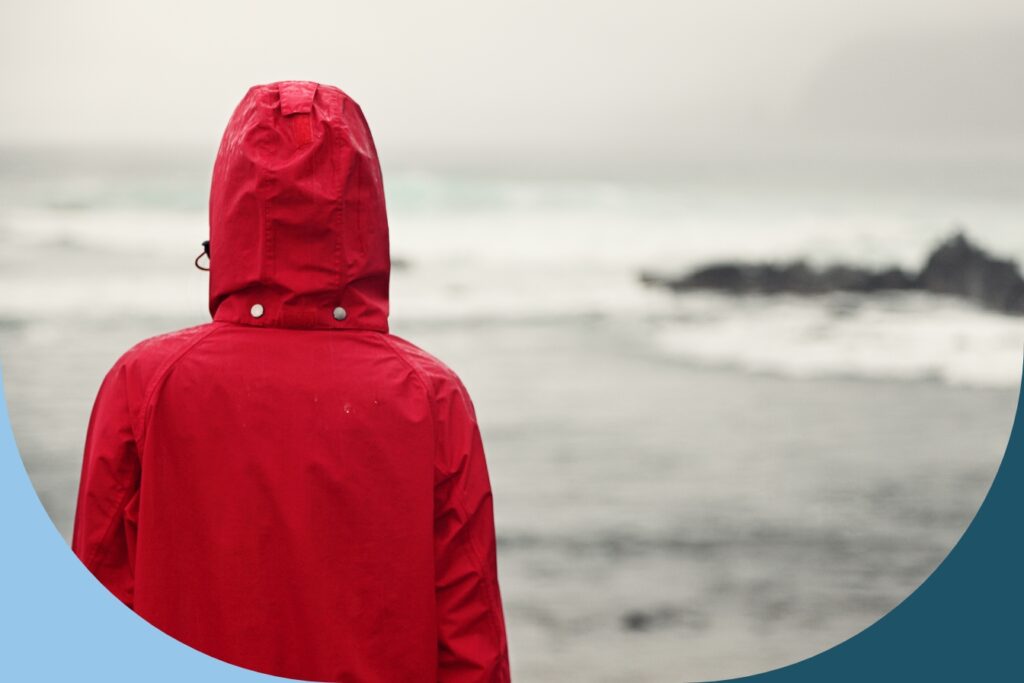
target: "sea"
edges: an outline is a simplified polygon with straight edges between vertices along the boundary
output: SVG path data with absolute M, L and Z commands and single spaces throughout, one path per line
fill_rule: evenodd
M 789 163 L 709 163 L 618 178 L 614 174 L 384 167 L 393 257 L 391 329 L 445 360 L 469 386 L 481 424 L 495 497 L 500 574 L 516 681 L 675 681 L 726 678 L 775 668 L 816 654 L 868 627 L 918 587 L 956 543 L 985 496 L 1003 454 L 1015 410 L 1024 348 L 1024 317 L 1003 315 L 955 298 L 923 293 L 739 296 L 702 292 L 675 294 L 642 284 L 641 272 L 677 274 L 708 263 L 788 261 L 919 268 L 935 245 L 959 230 L 996 256 L 1024 261 L 1024 168 L 1008 163 Z M 208 231 L 206 205 L 212 153 L 159 149 L 48 149 L 0 149 L 0 359 L 16 441 L 40 499 L 61 535 L 70 537 L 84 435 L 92 400 L 105 372 L 125 349 L 147 336 L 207 321 L 207 275 L 192 266 Z

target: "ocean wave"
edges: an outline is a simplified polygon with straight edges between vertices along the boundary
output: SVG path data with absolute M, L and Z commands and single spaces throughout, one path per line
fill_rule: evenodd
M 820 260 L 835 258 L 858 264 L 899 264 L 916 268 L 947 225 L 884 211 L 834 215 L 779 208 L 755 212 L 697 205 L 634 211 L 626 196 L 582 206 L 551 208 L 540 201 L 501 212 L 479 206 L 453 213 L 396 211 L 392 216 L 392 249 L 410 265 L 395 269 L 392 279 L 392 321 L 402 328 L 424 325 L 590 325 L 594 323 L 639 331 L 631 343 L 678 362 L 803 378 L 929 379 L 957 385 L 1015 388 L 1020 378 L 1024 319 L 984 311 L 962 301 L 917 291 L 898 294 L 737 297 L 698 291 L 676 294 L 644 287 L 635 276 L 644 267 L 686 268 L 718 258 L 775 260 L 809 254 Z M 191 265 L 207 233 L 206 216 L 195 211 L 148 210 L 58 211 L 37 207 L 14 207 L 0 211 L 0 317 L 42 327 L 49 320 L 112 320 L 134 317 L 199 320 L 205 317 L 207 277 Z M 1014 212 L 1004 209 L 970 230 L 997 253 L 1020 257 L 1024 251 Z
M 730 296 L 703 293 L 679 295 L 673 316 L 653 324 L 653 336 L 657 348 L 668 355 L 702 366 L 722 367 L 801 378 L 837 377 L 902 380 L 935 380 L 954 385 L 1012 388 L 1019 385 L 1024 347 L 1024 318 L 985 311 L 955 298 L 922 293 L 906 293 L 870 296 L 842 294 L 813 297 Z

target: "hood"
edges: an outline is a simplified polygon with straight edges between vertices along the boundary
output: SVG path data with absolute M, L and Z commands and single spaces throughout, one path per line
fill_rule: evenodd
M 311 82 L 290 81 L 252 87 L 235 110 L 222 139 L 214 167 L 210 200 L 210 312 L 214 319 L 258 326 L 321 329 L 358 329 L 387 330 L 390 263 L 387 221 L 380 168 L 371 134 L 359 106 L 339 89 Z

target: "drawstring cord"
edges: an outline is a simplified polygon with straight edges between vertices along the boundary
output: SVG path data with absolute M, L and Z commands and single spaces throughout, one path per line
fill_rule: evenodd
M 199 264 L 201 257 L 206 256 L 208 264 L 210 259 L 210 241 L 208 240 L 202 242 L 203 252 L 198 255 L 197 256 L 194 262 L 196 268 L 203 271 L 210 271 L 209 264 L 205 267 Z

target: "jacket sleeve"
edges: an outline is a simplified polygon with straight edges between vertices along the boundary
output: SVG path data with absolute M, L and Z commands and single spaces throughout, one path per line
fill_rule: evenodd
M 102 584 L 130 608 L 133 604 L 133 566 L 140 466 L 126 388 L 125 368 L 120 362 L 108 374 L 102 384 L 94 405 L 87 434 L 72 542 L 73 551 Z
M 472 404 L 462 384 L 455 380 L 439 391 L 436 401 L 439 457 L 435 472 L 435 566 L 439 656 L 438 681 L 443 683 L 462 682 L 504 683 L 510 680 L 506 634 L 497 577 L 496 548 L 491 491 L 480 434 Z

